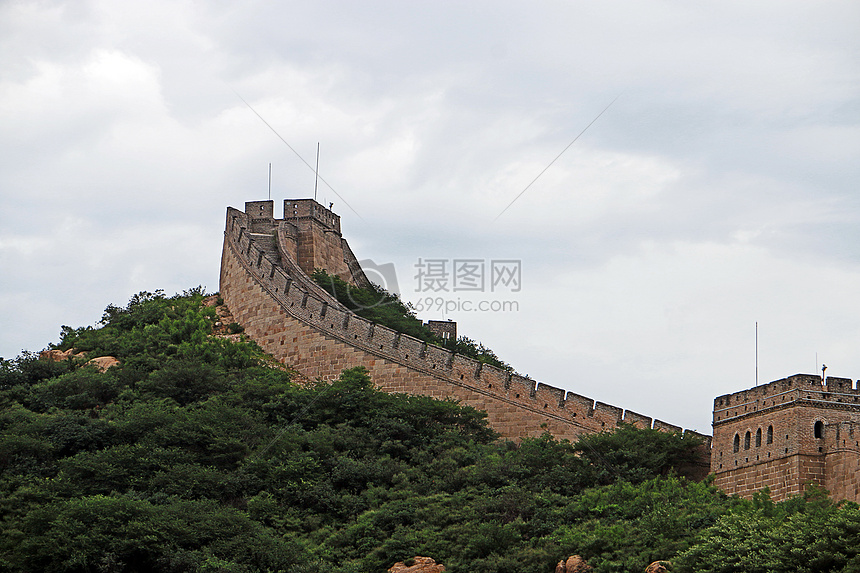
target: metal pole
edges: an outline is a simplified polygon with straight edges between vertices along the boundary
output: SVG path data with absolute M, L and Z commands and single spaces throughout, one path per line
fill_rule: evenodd
M 318 141 L 317 153 L 316 158 L 315 178 L 314 195 L 314 200 L 317 201 L 317 191 L 318 183 L 319 175 L 318 177 L 319 167 L 319 161 L 320 145 Z
M 272 169 L 272 165 L 273 164 L 269 163 L 268 176 L 268 199 L 271 200 L 271 189 Z

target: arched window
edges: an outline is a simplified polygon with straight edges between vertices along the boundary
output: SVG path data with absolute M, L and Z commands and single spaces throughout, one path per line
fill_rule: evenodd
M 750 448 L 751 438 L 751 432 L 747 431 L 744 438 L 744 449 L 747 450 Z
M 774 426 L 770 425 L 767 430 L 767 434 L 766 441 L 767 444 L 772 444 L 773 442 L 773 427 Z
M 762 433 L 761 428 L 758 428 L 756 434 L 755 441 L 755 445 L 756 447 L 760 447 L 762 443 Z
M 733 442 L 733 452 L 736 453 L 739 451 L 740 445 L 740 438 L 738 434 L 735 434 Z
M 814 437 L 817 438 L 823 438 L 823 430 L 824 426 L 823 422 L 819 421 L 816 421 L 814 425 Z

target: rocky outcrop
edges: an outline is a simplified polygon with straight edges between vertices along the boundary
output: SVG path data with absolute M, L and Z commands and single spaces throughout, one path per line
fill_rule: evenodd
M 414 563 L 411 565 L 407 565 L 403 562 L 399 562 L 388 569 L 388 573 L 441 573 L 447 571 L 444 565 L 436 563 L 433 558 L 416 556 L 411 561 Z
M 72 348 L 65 351 L 58 350 L 56 349 L 40 351 L 40 358 L 55 361 L 63 361 L 72 358 L 84 358 L 85 354 L 82 352 L 76 352 L 76 349 Z
M 648 566 L 645 570 L 645 573 L 669 573 L 671 570 L 671 563 L 667 561 L 655 561 Z
M 114 357 L 110 356 L 102 356 L 91 359 L 86 363 L 94 365 L 100 372 L 104 372 L 113 366 L 120 364 L 120 361 Z
M 555 569 L 555 573 L 588 573 L 592 571 L 592 567 L 579 555 L 572 555 L 567 560 L 563 560 L 558 563 Z
M 235 341 L 241 341 L 241 334 L 235 330 L 238 325 L 227 307 L 219 295 L 211 295 L 203 299 L 202 304 L 205 307 L 213 307 L 218 318 L 213 325 L 213 333 L 216 337 L 229 339 Z
M 70 359 L 85 359 L 85 353 L 77 351 L 73 348 L 65 351 L 61 351 L 56 349 L 47 350 L 40 352 L 40 358 L 55 361 L 64 361 Z M 88 360 L 85 364 L 90 364 L 95 366 L 102 373 L 111 367 L 120 364 L 119 360 L 111 356 L 102 356 Z

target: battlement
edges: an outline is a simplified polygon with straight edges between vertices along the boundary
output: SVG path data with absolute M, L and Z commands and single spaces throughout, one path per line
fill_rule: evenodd
M 342 236 L 340 230 L 340 217 L 311 199 L 286 199 L 284 203 L 284 219 L 275 219 L 273 200 L 245 202 L 245 213 L 235 211 L 242 214 L 242 227 L 256 237 L 258 243 L 277 245 L 278 255 L 293 260 L 308 276 L 319 268 L 354 285 L 367 286 L 369 281 Z M 260 235 L 271 235 L 271 240 Z
M 765 409 L 781 408 L 799 402 L 812 402 L 860 406 L 860 385 L 847 378 L 827 377 L 823 384 L 820 376 L 805 374 L 798 374 L 742 391 L 717 397 L 714 401 L 713 420 L 714 425 L 760 412 Z
M 313 220 L 319 223 L 328 230 L 336 232 L 339 236 L 341 232 L 340 217 L 312 199 L 286 199 L 284 202 L 284 220 L 289 221 L 297 221 L 302 219 Z
M 362 364 L 368 368 L 375 383 L 382 389 L 458 399 L 464 403 L 487 411 L 491 425 L 504 436 L 515 439 L 548 431 L 562 438 L 576 439 L 579 435 L 613 429 L 621 422 L 667 431 L 683 432 L 682 428 L 517 375 L 394 331 L 360 317 L 344 307 L 309 278 L 304 268 L 293 261 L 289 243 L 294 221 L 311 218 L 326 219 L 330 213 L 312 200 L 289 201 L 292 211 L 276 226 L 280 260 L 260 243 L 261 235 L 248 230 L 268 215 L 264 202 L 246 203 L 246 213 L 228 207 L 221 280 L 221 293 L 237 320 L 251 337 L 268 352 L 311 377 L 334 378 L 345 368 Z M 705 438 L 710 446 L 710 437 L 688 431 L 684 432 Z M 344 240 L 343 253 L 350 249 Z

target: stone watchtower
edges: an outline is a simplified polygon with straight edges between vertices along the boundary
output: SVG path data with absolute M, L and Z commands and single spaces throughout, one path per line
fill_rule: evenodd
M 244 208 L 250 224 L 250 233 L 257 243 L 263 245 L 267 254 L 280 259 L 279 253 L 283 252 L 309 276 L 317 269 L 321 269 L 354 285 L 365 287 L 370 284 L 349 246 L 342 236 L 339 216 L 312 199 L 286 199 L 284 203 L 284 218 L 280 220 L 274 219 L 274 202 L 270 200 L 246 202 Z
M 444 340 L 457 340 L 457 323 L 453 321 L 428 320 L 424 325 L 434 334 Z
M 715 485 L 727 493 L 747 497 L 767 486 L 774 500 L 778 501 L 803 492 L 806 484 L 811 483 L 827 488 L 834 498 L 860 501 L 860 389 L 849 379 L 828 377 L 824 384 L 820 376 L 799 374 L 740 392 L 717 397 L 714 402 L 711 469 L 716 475 Z

